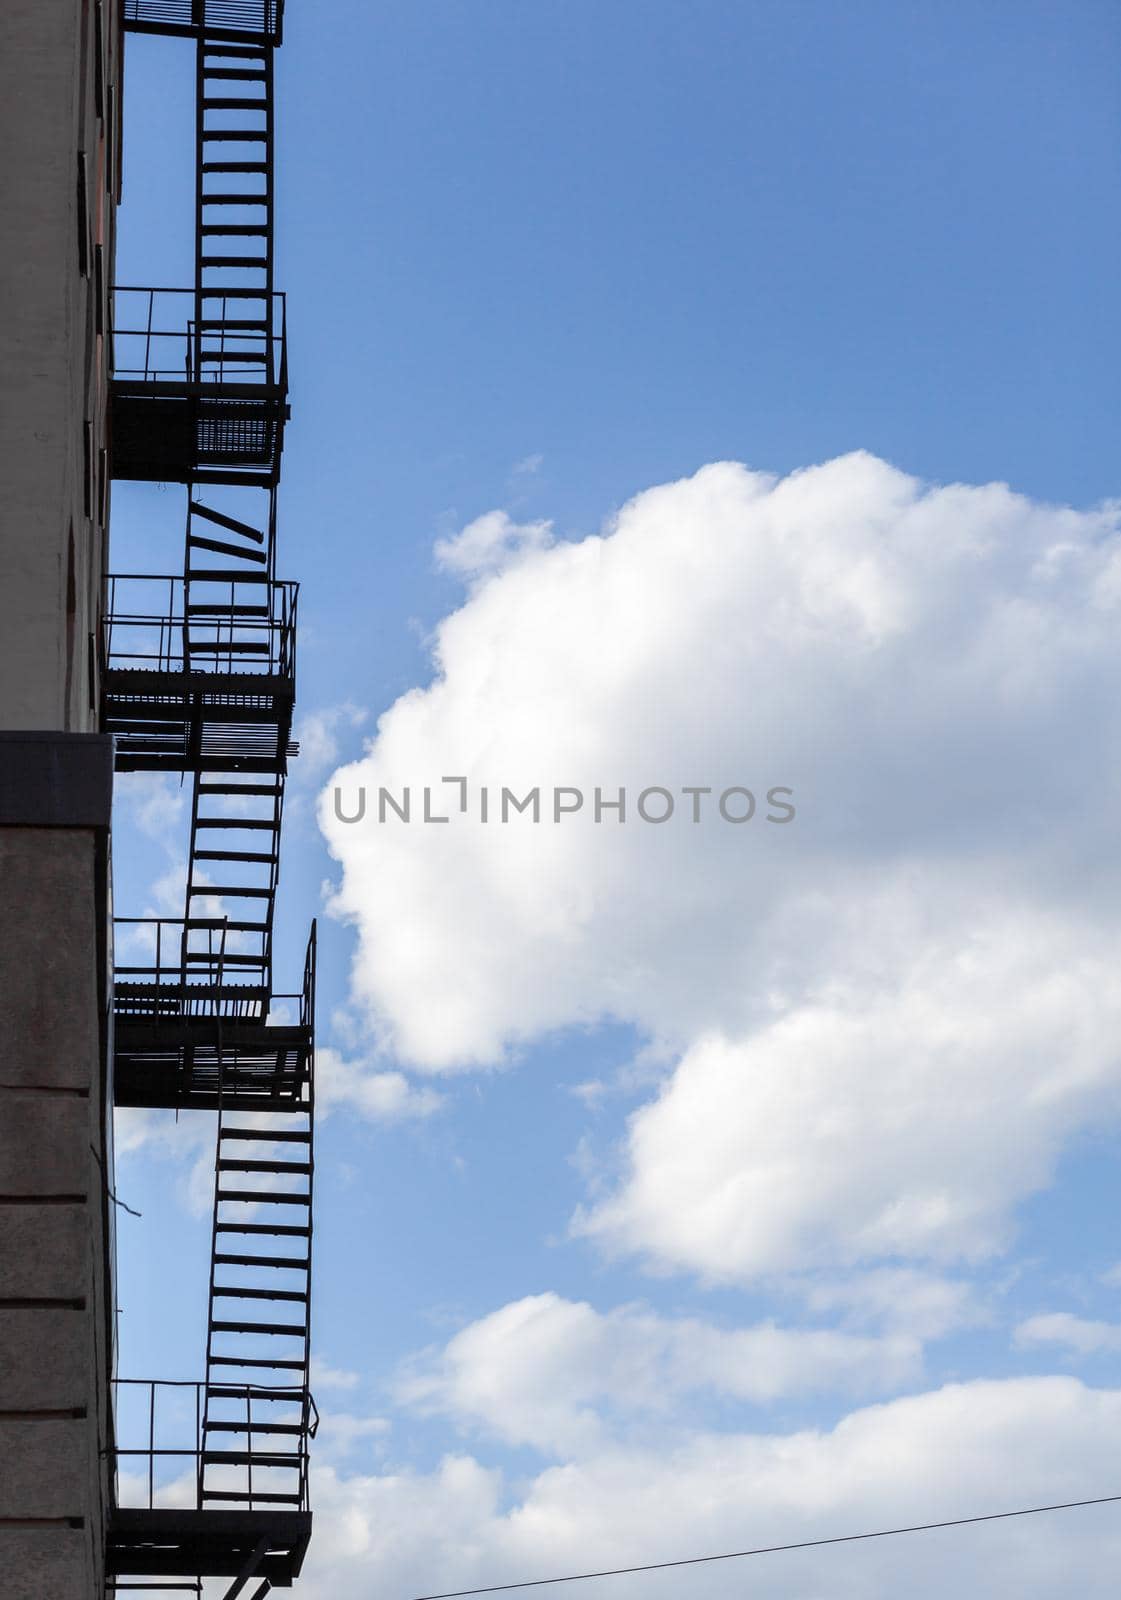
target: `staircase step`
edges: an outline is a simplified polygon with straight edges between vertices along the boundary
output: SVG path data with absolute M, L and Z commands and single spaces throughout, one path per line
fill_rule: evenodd
M 305 1361 L 294 1358 L 237 1357 L 212 1354 L 209 1358 L 210 1364 L 223 1366 L 258 1370 L 269 1369 L 280 1371 L 294 1371 L 303 1373 L 306 1365 Z
M 254 110 L 266 112 L 270 109 L 268 100 L 264 97 L 212 96 L 204 96 L 202 103 L 202 110 L 222 109 L 235 110 Z M 251 81 L 247 75 L 231 73 L 230 78 L 241 78 L 245 81 Z M 252 81 L 264 81 L 265 74 L 261 72 Z M 217 76 L 217 74 L 207 74 L 207 76 Z
M 311 1133 L 307 1130 L 295 1131 L 291 1130 L 271 1131 L 264 1129 L 243 1128 L 239 1127 L 233 1128 L 226 1127 L 220 1130 L 221 1139 L 256 1140 L 268 1142 L 291 1142 L 310 1143 Z
M 232 828 L 260 831 L 264 830 L 275 831 L 275 822 L 269 819 L 230 817 L 197 817 L 195 824 L 196 828 L 209 830 Z M 232 792 L 229 788 L 224 792 Z M 248 792 L 248 787 L 243 792 Z M 200 793 L 211 791 L 200 791 Z
M 308 1431 L 301 1422 L 221 1422 L 208 1415 L 206 1419 L 206 1433 L 211 1434 L 286 1434 L 298 1436 Z
M 189 897 L 206 895 L 220 897 L 272 899 L 274 890 L 265 888 L 250 888 L 234 886 L 221 886 L 202 885 L 188 891 Z
M 265 132 L 260 130 L 209 129 L 203 129 L 200 136 L 202 141 L 219 142 L 223 141 L 247 143 L 264 143 L 266 138 Z
M 282 1300 L 288 1302 L 306 1302 L 309 1297 L 307 1292 L 233 1287 L 214 1285 L 212 1291 L 213 1297 L 219 1297 L 249 1300 Z
M 300 1257 L 247 1255 L 224 1252 L 216 1252 L 213 1258 L 215 1265 L 242 1265 L 283 1268 L 290 1270 L 307 1270 L 310 1265 L 309 1259 Z
M 194 641 L 188 643 L 188 654 L 192 656 L 234 654 L 266 656 L 269 652 L 269 642 L 252 640 L 246 641 L 217 640 L 208 642 Z
M 199 266 L 203 269 L 241 268 L 267 270 L 269 264 L 269 256 L 247 256 L 243 255 L 209 256 L 199 257 Z
M 236 533 L 258 544 L 262 544 L 266 538 L 264 532 L 255 527 L 192 498 L 189 502 L 189 512 L 228 531 Z
M 309 1194 L 291 1193 L 281 1191 L 233 1190 L 219 1190 L 216 1197 L 220 1201 L 292 1205 L 306 1207 L 311 1207 L 311 1198 Z
M 218 553 L 227 554 L 267 566 L 267 556 L 263 553 L 246 549 L 200 535 L 190 534 L 188 538 L 188 545 L 192 548 L 206 549 Z
M 215 1319 L 208 1324 L 212 1333 L 226 1333 L 242 1335 L 293 1336 L 307 1337 L 307 1323 L 261 1323 Z
M 263 318 L 242 319 L 220 318 L 207 318 L 197 324 L 198 330 L 206 332 L 248 332 L 269 333 L 269 323 Z
M 205 57 L 216 56 L 241 59 L 248 58 L 266 59 L 272 44 L 244 43 L 233 43 L 220 40 L 205 40 L 204 45 Z
M 242 795 L 276 797 L 282 793 L 283 785 L 272 785 L 255 783 L 247 784 L 200 782 L 198 790 L 200 794 Z M 239 577 L 238 582 L 245 581 Z
M 200 164 L 201 173 L 260 174 L 269 174 L 269 163 L 259 162 L 213 161 L 205 161 Z
M 271 580 L 267 573 L 247 572 L 225 568 L 221 569 L 205 568 L 190 568 L 187 575 L 190 582 L 227 582 L 234 581 L 238 584 L 268 584 Z
M 205 193 L 200 196 L 201 203 L 205 206 L 265 206 L 269 204 L 269 196 L 263 193 L 255 194 L 238 193 L 234 194 Z M 200 325 L 204 328 L 209 325 L 204 322 Z
M 231 223 L 203 223 L 199 231 L 203 237 L 253 237 L 268 238 L 270 230 L 266 224 L 258 223 L 235 224 Z
M 270 852 L 248 851 L 233 851 L 198 849 L 194 853 L 194 859 L 201 861 L 230 861 L 257 864 L 276 865 L 279 860 L 278 854 Z
M 187 653 L 191 656 L 267 656 L 270 647 L 262 640 L 223 640 L 216 638 L 213 643 L 202 645 L 197 643 L 187 646 Z
M 228 617 L 259 617 L 268 618 L 270 614 L 269 606 L 242 602 L 232 603 L 216 602 L 214 603 L 190 603 L 187 607 L 187 617 L 206 617 L 220 621 Z
M 267 1453 L 213 1450 L 203 1450 L 201 1458 L 203 1464 L 250 1465 L 264 1467 L 299 1467 L 302 1459 L 301 1454 L 272 1452 Z
M 216 1223 L 216 1232 L 229 1234 L 262 1235 L 292 1237 L 311 1237 L 311 1226 L 294 1224 L 244 1223 L 235 1223 L 221 1220 Z
M 222 285 L 212 288 L 201 287 L 201 298 L 206 301 L 242 299 L 251 300 L 264 300 L 268 297 L 261 287 L 235 286 Z M 238 484 L 244 475 L 233 472 L 224 471 L 211 473 L 201 468 L 194 473 L 194 483 Z M 255 478 L 250 481 L 255 485 L 261 481 Z
M 214 953 L 188 951 L 183 956 L 184 965 L 193 967 L 212 966 L 217 969 L 244 971 L 251 968 L 262 969 L 267 968 L 271 959 L 266 955 L 239 952 L 235 953 L 226 953 L 220 957 Z
M 310 1174 L 313 1169 L 310 1162 L 231 1158 L 219 1158 L 217 1165 L 219 1171 L 232 1171 Z
M 214 1491 L 204 1487 L 201 1491 L 201 1496 L 204 1500 L 248 1506 L 251 1500 L 253 1505 L 266 1503 L 299 1506 L 303 1505 L 303 1496 L 298 1494 L 287 1494 L 259 1491 L 255 1487 L 251 1497 L 248 1492 L 240 1493 L 229 1491 Z
M 299 1386 L 275 1387 L 253 1385 L 253 1399 L 301 1404 L 307 1392 Z M 246 1397 L 245 1386 L 218 1383 L 205 1385 L 207 1397 L 217 1399 L 238 1399 L 244 1401 Z

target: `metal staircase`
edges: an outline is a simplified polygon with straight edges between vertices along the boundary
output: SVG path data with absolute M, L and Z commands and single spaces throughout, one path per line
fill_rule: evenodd
M 152 1382 L 147 1446 L 118 1452 L 147 1458 L 148 1504 L 115 1510 L 109 1537 L 108 1569 L 121 1589 L 136 1575 L 233 1578 L 225 1600 L 252 1584 L 252 1600 L 297 1576 L 310 1533 L 307 1447 L 318 1423 L 309 1387 L 310 1345 L 316 935 L 313 923 L 299 993 L 278 995 L 273 988 L 274 923 L 295 681 L 296 586 L 276 579 L 277 487 L 288 407 L 284 301 L 274 288 L 274 52 L 281 35 L 283 0 L 123 0 L 126 29 L 194 40 L 196 93 L 195 274 L 190 290 L 118 290 L 112 403 L 115 476 L 183 482 L 187 501 L 182 576 L 125 575 L 109 579 L 102 647 L 102 726 L 117 736 L 117 768 L 191 774 L 191 816 L 183 917 L 119 920 L 114 995 L 114 1093 L 116 1104 L 218 1113 L 205 1378 L 195 1389 L 195 1423 L 182 1448 L 157 1445 L 156 1394 L 185 1386 Z M 196 1505 L 158 1504 L 158 1463 L 180 1456 L 193 1463 Z
M 269 42 L 230 43 L 201 36 L 196 49 L 196 267 L 194 319 L 198 349 L 196 367 L 203 381 L 221 382 L 251 366 L 272 365 L 269 311 L 273 290 L 273 48 Z
M 220 1111 L 215 1170 L 215 1199 L 199 1505 L 300 1506 L 306 1498 L 307 1445 L 316 1425 L 309 1389 L 313 1152 L 313 1102 L 310 1089 L 300 1116 L 258 1116 L 250 1126 Z

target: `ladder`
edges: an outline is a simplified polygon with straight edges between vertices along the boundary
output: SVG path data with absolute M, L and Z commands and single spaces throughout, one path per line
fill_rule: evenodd
M 273 41 L 265 36 L 234 41 L 200 32 L 196 45 L 196 201 L 193 369 L 205 405 L 207 385 L 276 384 L 273 315 L 274 154 Z M 288 728 L 278 723 L 272 750 L 268 749 L 269 725 L 258 723 L 232 694 L 227 705 L 195 719 L 194 780 L 184 928 L 184 964 L 205 968 L 201 929 L 218 910 L 227 917 L 226 984 L 240 986 L 226 1015 L 265 1017 L 271 991 L 273 922 L 278 873 Z M 276 476 L 262 480 L 201 468 L 189 483 L 184 565 L 184 659 L 186 669 L 242 671 L 269 656 L 276 531 Z
M 287 1506 L 299 1508 L 306 1504 L 307 1447 L 317 1421 L 309 1391 L 314 1101 L 310 1079 L 304 1101 L 292 1111 L 234 1115 L 220 1110 L 218 1124 L 204 1406 L 198 1485 L 198 1508 Z
M 200 381 L 236 382 L 241 375 L 254 381 L 276 382 L 272 320 L 274 203 L 273 188 L 274 119 L 272 42 L 266 38 L 233 44 L 202 33 L 196 47 L 196 240 L 193 372 Z
M 225 991 L 236 1004 L 222 1008 L 225 1015 L 265 1019 L 272 989 L 272 940 L 283 806 L 284 781 L 283 774 L 251 774 L 249 781 L 238 775 L 200 771 L 194 774 L 184 933 L 184 965 L 195 982 L 211 971 L 210 945 L 203 934 L 216 914 L 225 917 L 226 938 L 223 956 Z

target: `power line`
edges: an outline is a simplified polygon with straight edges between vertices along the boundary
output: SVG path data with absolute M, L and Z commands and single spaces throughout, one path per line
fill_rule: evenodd
M 513 1590 L 724 1561 L 768 1554 L 794 1551 L 996 1521 L 1070 1509 L 1121 1502 L 1121 1493 L 1097 1498 L 1047 1505 L 852 1534 L 828 1537 L 704 1556 L 637 1565 L 465 1589 L 415 1597 L 415 1600 L 462 1600 L 467 1597 Z

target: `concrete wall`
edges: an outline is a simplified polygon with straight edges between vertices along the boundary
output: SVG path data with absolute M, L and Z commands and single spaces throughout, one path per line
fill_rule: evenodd
M 4 1594 L 12 1600 L 83 1600 L 101 1595 L 104 1523 L 108 1503 L 109 1385 L 112 1355 L 105 1121 L 107 1108 L 105 1002 L 106 834 L 97 828 L 0 828 L 0 899 L 6 932 L 0 944 L 0 1562 Z
M 0 22 L 0 204 L 6 245 L 0 253 L 0 862 L 0 1589 L 6 1600 L 102 1600 L 104 1529 L 109 1496 L 111 1336 L 107 1014 L 108 840 L 111 745 L 92 734 L 97 726 L 96 648 L 109 490 L 105 480 L 108 296 L 113 279 L 113 217 L 118 182 L 120 67 L 117 0 L 1 0 Z M 53 738 L 12 739 L 12 730 L 37 730 Z M 91 800 L 90 760 L 100 775 Z
M 105 472 L 108 296 L 113 277 L 113 222 L 119 159 L 120 60 L 116 0 L 3 0 L 0 12 L 0 189 L 5 245 L 0 255 L 0 544 L 4 580 L 0 588 L 0 728 L 88 730 L 97 727 L 92 638 L 96 634 L 109 490 Z

